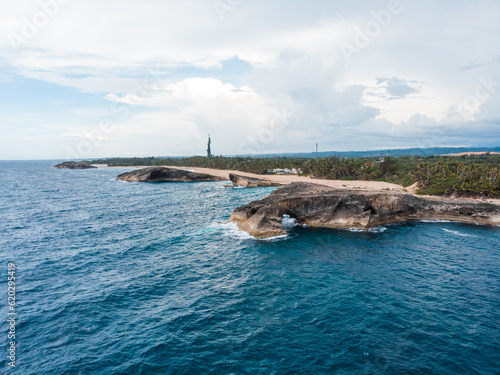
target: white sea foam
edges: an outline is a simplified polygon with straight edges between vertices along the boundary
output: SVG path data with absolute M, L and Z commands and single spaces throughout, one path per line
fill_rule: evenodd
M 282 225 L 284 229 L 290 229 L 299 225 L 296 219 L 294 218 L 292 218 L 288 215 L 284 215 L 282 219 Z
M 231 188 L 238 189 L 245 189 L 248 187 L 244 186 L 235 186 L 231 184 L 224 183 L 224 184 L 218 186 L 218 188 L 222 188 L 225 189 L 229 187 Z
M 440 228 L 444 231 L 448 233 L 450 233 L 458 236 L 465 237 L 479 237 L 474 235 L 463 233 L 458 231 L 446 229 L 447 228 Z
M 274 242 L 288 239 L 291 236 L 288 234 L 283 234 L 285 235 L 274 236 L 276 237 L 271 237 L 263 239 L 258 239 L 259 241 L 270 242 Z
M 224 236 L 228 236 L 235 237 L 241 239 L 251 239 L 259 241 L 272 242 L 285 240 L 291 238 L 290 234 L 285 234 L 267 238 L 263 239 L 260 239 L 253 236 L 244 231 L 240 230 L 236 223 L 219 223 L 216 225 L 224 231 Z M 382 233 L 389 229 L 384 226 L 378 226 L 378 227 L 366 229 L 366 230 L 355 228 L 340 229 L 352 232 L 371 233 Z M 284 215 L 282 222 L 284 230 L 289 229 L 298 226 L 297 221 L 287 215 Z M 301 226 L 304 228 L 310 228 L 305 224 Z
M 388 228 L 381 226 L 373 228 L 372 227 L 369 231 L 369 232 L 378 233 L 382 233 L 386 231 L 387 231 Z
M 241 239 L 254 239 L 256 238 L 252 236 L 246 232 L 239 229 L 238 225 L 235 223 L 219 223 L 221 224 L 217 224 L 222 228 L 224 232 L 224 236 L 226 236 L 235 237 Z
M 242 186 L 235 186 L 231 184 L 223 183 L 223 184 L 218 186 L 218 188 L 222 188 L 227 189 L 225 188 L 241 189 L 245 189 L 248 187 Z
M 289 235 L 287 234 L 267 238 L 263 239 L 259 239 L 251 235 L 244 231 L 240 230 L 236 223 L 221 223 L 217 225 L 224 231 L 224 236 L 228 236 L 233 237 L 240 239 L 249 239 L 268 242 L 271 242 L 283 240 L 289 238 Z
M 223 189 L 232 188 L 234 187 L 230 184 L 229 184 L 224 183 L 219 185 L 218 184 L 217 189 Z
M 449 220 L 445 220 L 429 219 L 422 219 L 424 220 L 419 220 L 420 222 L 427 223 L 450 223 L 453 222 Z
M 381 233 L 385 232 L 388 228 L 382 226 L 378 226 L 378 227 L 366 229 L 351 228 L 343 229 L 352 232 L 357 232 L 376 233 Z

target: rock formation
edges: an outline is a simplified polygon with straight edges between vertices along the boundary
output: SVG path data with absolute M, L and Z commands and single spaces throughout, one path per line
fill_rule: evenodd
M 228 178 L 232 181 L 233 185 L 233 186 L 252 187 L 261 187 L 278 186 L 282 186 L 282 184 L 277 183 L 263 179 L 243 176 L 230 173 Z
M 473 201 L 465 201 L 424 198 L 398 192 L 372 191 L 354 191 L 338 190 L 325 186 L 308 183 L 293 183 L 275 191 L 265 198 L 235 209 L 229 220 L 237 224 L 241 230 L 245 231 L 257 238 L 263 238 L 281 235 L 286 233 L 282 227 L 282 217 L 286 214 L 297 220 L 299 224 L 314 227 L 367 229 L 381 225 L 414 220 L 446 220 L 471 223 L 500 225 L 500 206 L 490 203 L 481 203 Z
M 54 168 L 65 169 L 87 169 L 98 168 L 82 161 L 78 161 L 80 162 L 65 162 L 55 165 Z
M 225 178 L 219 177 L 201 173 L 191 172 L 186 170 L 163 167 L 149 167 L 121 174 L 117 176 L 117 180 L 120 180 L 136 182 L 190 182 L 213 181 L 228 180 Z

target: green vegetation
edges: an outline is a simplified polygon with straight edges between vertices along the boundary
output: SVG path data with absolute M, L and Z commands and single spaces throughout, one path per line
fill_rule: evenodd
M 237 157 L 213 157 L 209 158 L 197 156 L 186 158 L 122 158 L 95 160 L 93 164 L 107 164 L 111 166 L 145 166 L 166 165 L 188 167 L 202 167 L 220 169 L 236 170 L 260 174 L 269 174 L 271 169 L 299 169 L 302 175 L 306 175 L 317 178 L 348 180 L 371 180 L 391 182 L 406 186 L 418 183 L 418 189 L 417 194 L 448 195 L 475 197 L 500 197 L 500 155 L 485 154 L 472 156 L 434 156 L 372 157 L 350 158 L 331 157 L 315 159 L 311 158 L 289 158 L 285 157 L 267 158 Z

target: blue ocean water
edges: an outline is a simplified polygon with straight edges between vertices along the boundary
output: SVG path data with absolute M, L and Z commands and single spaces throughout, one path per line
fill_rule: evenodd
M 0 372 L 7 374 L 414 374 L 500 374 L 500 228 L 449 223 L 415 223 L 389 226 L 374 233 L 292 227 L 289 237 L 273 241 L 256 241 L 224 224 L 234 208 L 269 194 L 274 188 L 244 189 L 221 189 L 222 182 L 145 184 L 116 181 L 114 177 L 127 169 L 57 170 L 50 161 L 27 162 L 0 162 L 0 256 L 2 299 L 2 318 Z M 7 262 L 17 264 L 17 365 L 15 373 L 7 368 Z

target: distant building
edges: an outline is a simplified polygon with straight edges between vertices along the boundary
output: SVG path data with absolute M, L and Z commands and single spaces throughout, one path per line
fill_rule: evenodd
M 210 133 L 208 136 L 207 154 L 207 157 L 212 157 L 211 148 L 211 142 Z
M 268 173 L 281 174 L 298 174 L 302 172 L 301 169 L 291 168 L 293 169 L 270 169 L 269 168 Z

